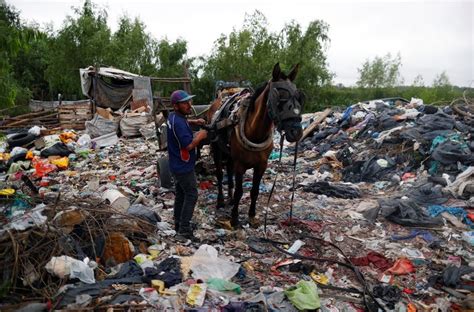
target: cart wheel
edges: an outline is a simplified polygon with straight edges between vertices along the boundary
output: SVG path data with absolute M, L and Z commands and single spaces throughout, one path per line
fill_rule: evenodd
M 162 157 L 164 158 L 159 158 L 157 164 L 157 169 L 158 175 L 160 179 L 160 185 L 165 188 L 170 189 L 173 187 L 173 180 L 169 167 L 169 161 L 168 157 Z

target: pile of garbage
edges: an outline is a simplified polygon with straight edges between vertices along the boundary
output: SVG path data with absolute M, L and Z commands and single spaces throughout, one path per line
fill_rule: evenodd
M 230 207 L 216 210 L 217 188 L 209 149 L 205 146 L 198 164 L 199 198 L 194 215 L 196 240 L 183 243 L 174 238 L 172 206 L 174 202 L 173 190 L 162 187 L 156 171 L 157 159 L 164 156 L 153 137 L 116 137 L 116 128 L 108 134 L 86 132 L 54 131 L 36 128 L 5 138 L 0 156 L 3 164 L 0 197 L 2 292 L 1 311 L 33 307 L 45 310 L 82 310 L 239 311 L 299 311 L 320 309 L 326 311 L 394 310 L 399 311 L 433 310 L 442 311 L 473 309 L 474 246 L 474 117 L 470 113 L 473 104 L 465 101 L 463 115 L 449 107 L 425 106 L 418 100 L 396 102 L 378 101 L 355 104 L 340 112 L 333 111 L 298 146 L 286 143 L 280 156 L 279 136 L 275 133 L 275 148 L 260 187 L 260 195 L 257 207 L 261 226 L 249 227 L 247 217 L 252 177 L 250 170 L 245 176 L 239 229 L 231 229 L 229 219 Z M 310 127 L 321 113 L 304 115 L 304 127 Z M 298 155 L 293 184 L 293 154 L 297 149 Z M 20 144 L 14 141 L 30 136 Z M 269 197 L 274 182 L 276 191 Z

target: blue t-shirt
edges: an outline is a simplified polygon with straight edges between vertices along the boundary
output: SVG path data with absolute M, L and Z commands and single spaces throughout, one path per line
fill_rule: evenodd
M 196 159 L 196 154 L 195 150 L 187 151 L 186 148 L 193 140 L 193 133 L 185 117 L 172 111 L 168 117 L 167 124 L 167 146 L 169 157 L 169 163 L 171 172 L 176 174 L 188 173 L 194 170 Z

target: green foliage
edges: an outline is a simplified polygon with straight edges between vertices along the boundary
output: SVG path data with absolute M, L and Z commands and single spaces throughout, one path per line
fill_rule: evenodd
M 107 11 L 98 8 L 89 0 L 85 0 L 81 7 L 73 9 L 72 16 L 66 17 L 61 28 L 57 32 L 39 30 L 37 26 L 24 26 L 16 10 L 0 0 L 0 91 L 0 109 L 14 105 L 26 105 L 32 96 L 37 99 L 54 99 L 58 93 L 63 94 L 65 99 L 83 98 L 80 86 L 79 69 L 92 65 L 108 65 L 145 76 L 164 77 L 182 77 L 185 66 L 189 67 L 192 84 L 192 92 L 197 95 L 195 102 L 200 104 L 209 103 L 213 97 L 216 80 L 239 81 L 249 81 L 254 88 L 269 79 L 274 64 L 279 61 L 284 71 L 288 71 L 293 64 L 300 63 L 300 70 L 295 82 L 306 94 L 307 101 L 305 107 L 306 112 L 317 111 L 329 106 L 344 106 L 364 100 L 398 96 L 406 98 L 419 97 L 427 103 L 445 103 L 461 96 L 463 90 L 452 86 L 446 72 L 439 74 L 433 82 L 432 87 L 426 87 L 422 76 L 418 75 L 410 87 L 397 87 L 401 82 L 399 71 L 401 64 L 400 53 L 393 57 L 389 54 L 365 62 L 359 70 L 360 76 L 358 87 L 352 88 L 331 86 L 333 74 L 329 72 L 326 59 L 326 49 L 329 41 L 327 24 L 319 20 L 312 21 L 305 29 L 295 21 L 288 22 L 279 32 L 272 32 L 264 15 L 258 11 L 246 16 L 241 28 L 220 36 L 216 41 L 210 55 L 193 58 L 187 58 L 187 42 L 181 39 L 172 42 L 165 38 L 158 40 L 148 33 L 144 24 L 140 19 L 123 16 L 119 19 L 117 32 L 112 32 L 107 23 Z M 183 85 L 154 83 L 153 90 L 165 96 Z
M 5 108 L 13 105 L 17 95 L 19 93 L 20 89 L 13 76 L 11 61 L 17 54 L 23 44 L 21 33 L 21 27 L 18 13 L 5 3 L 6 2 L 0 1 L 0 46 L 2 47 L 0 50 L 0 108 Z
M 328 25 L 321 21 L 314 21 L 310 23 L 307 29 L 303 30 L 299 24 L 293 21 L 285 26 L 279 33 L 269 32 L 266 18 L 261 12 L 256 11 L 251 15 L 247 15 L 240 30 L 234 30 L 228 35 L 222 34 L 215 42 L 215 46 L 209 58 L 200 59 L 197 63 L 197 72 L 201 74 L 196 83 L 198 98 L 203 102 L 210 101 L 214 90 L 213 82 L 218 80 L 237 81 L 250 81 L 254 87 L 269 79 L 275 62 L 280 62 L 284 70 L 289 70 L 291 66 L 300 63 L 300 70 L 296 81 L 297 85 L 307 93 L 307 99 L 316 100 L 318 91 L 321 86 L 329 83 L 332 77 L 327 68 L 325 52 L 325 46 L 329 39 L 327 35 Z
M 322 88 L 317 104 L 306 107 L 305 111 L 310 112 L 319 111 L 327 107 L 346 106 L 362 101 L 390 97 L 401 97 L 409 100 L 413 97 L 423 99 L 424 103 L 431 104 L 448 105 L 455 99 L 461 97 L 465 89 L 457 87 L 452 87 L 448 88 L 411 86 L 407 87 L 377 88 L 358 88 L 360 87 L 348 88 L 345 87 L 339 88 L 332 86 L 327 86 Z M 474 91 L 471 87 L 470 92 Z
M 119 29 L 113 34 L 109 48 L 110 54 L 110 64 L 118 68 L 142 75 L 151 75 L 156 74 L 156 66 L 157 61 L 155 56 L 155 52 L 157 48 L 157 42 L 145 30 L 145 26 L 137 17 L 132 21 L 129 17 L 123 16 L 119 22 Z
M 401 65 L 401 57 L 399 53 L 393 59 L 390 53 L 389 53 L 382 58 L 380 57 L 375 57 L 373 61 L 367 60 L 364 63 L 361 68 L 358 69 L 360 76 L 359 80 L 357 82 L 358 87 L 372 88 L 384 88 L 393 87 L 401 82 L 399 70 Z
M 74 98 L 80 95 L 80 85 L 79 68 L 83 68 L 90 65 L 103 64 L 107 63 L 108 48 L 110 43 L 110 30 L 106 23 L 107 16 L 106 11 L 96 10 L 90 0 L 86 0 L 82 8 L 74 10 L 77 17 L 75 18 L 68 16 L 65 21 L 62 28 L 52 40 L 50 49 L 55 52 L 48 55 L 48 66 L 46 70 L 46 76 L 53 94 L 62 93 L 67 98 Z

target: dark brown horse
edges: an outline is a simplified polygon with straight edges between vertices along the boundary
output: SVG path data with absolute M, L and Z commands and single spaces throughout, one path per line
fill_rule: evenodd
M 248 169 L 253 168 L 253 177 L 251 193 L 251 202 L 248 214 L 250 223 L 256 226 L 256 204 L 259 193 L 259 185 L 268 163 L 268 159 L 273 147 L 273 136 L 274 126 L 290 142 L 294 142 L 300 139 L 302 135 L 301 120 L 302 107 L 304 98 L 303 94 L 299 92 L 293 82 L 297 74 L 299 66 L 295 65 L 288 75 L 282 72 L 278 63 L 273 67 L 272 79 L 265 83 L 252 94 L 244 91 L 234 97 L 234 101 L 241 100 L 238 108 L 230 116 L 235 122 L 228 122 L 230 113 L 224 113 L 216 119 L 214 115 L 225 103 L 219 98 L 212 104 L 208 114 L 208 120 L 215 119 L 211 126 L 212 137 L 211 147 L 216 169 L 216 174 L 218 182 L 218 191 L 217 208 L 224 207 L 224 199 L 222 187 L 223 173 L 223 160 L 227 161 L 228 186 L 229 204 L 233 205 L 231 217 L 231 223 L 234 228 L 238 225 L 238 206 L 243 193 L 242 185 L 244 173 Z M 228 124 L 228 127 L 215 127 L 220 124 Z M 235 193 L 232 194 L 234 186 L 233 175 L 235 175 Z

